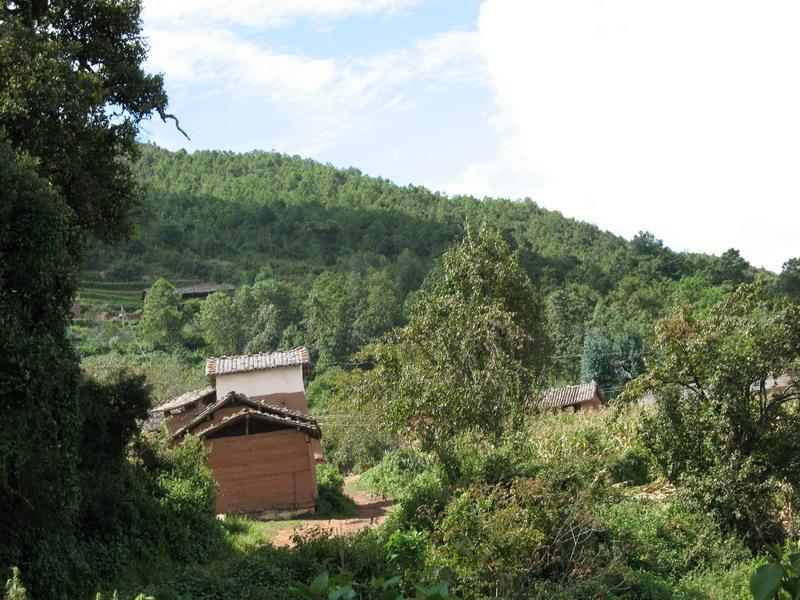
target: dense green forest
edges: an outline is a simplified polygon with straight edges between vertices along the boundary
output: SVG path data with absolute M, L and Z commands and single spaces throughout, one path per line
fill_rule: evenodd
M 757 273 L 733 248 L 720 257 L 673 252 L 651 234 L 643 232 L 630 241 L 540 207 L 530 200 L 516 201 L 444 196 L 419 187 L 400 187 L 388 181 L 294 157 L 274 153 L 172 152 L 145 145 L 135 169 L 144 197 L 136 219 L 136 232 L 131 240 L 111 247 L 97 243 L 89 253 L 84 293 L 90 298 L 103 288 L 126 288 L 131 295 L 104 303 L 107 309 L 138 306 L 135 291 L 161 276 L 177 284 L 186 281 L 228 282 L 243 286 L 268 279 L 273 287 L 262 300 L 276 307 L 270 334 L 250 343 L 255 334 L 229 332 L 226 342 L 211 339 L 221 328 L 205 326 L 207 353 L 229 353 L 270 349 L 302 343 L 311 346 L 319 369 L 348 362 L 353 352 L 405 320 L 405 307 L 435 268 L 435 259 L 471 225 L 495 227 L 517 251 L 524 269 L 546 297 L 549 330 L 555 349 L 551 379 L 556 383 L 572 383 L 582 377 L 597 379 L 614 395 L 625 380 L 609 362 L 642 362 L 631 354 L 645 352 L 656 321 L 680 298 L 705 307 L 739 284 L 753 280 Z M 203 327 L 186 334 L 200 348 Z M 236 311 L 218 298 L 218 313 Z M 789 268 L 783 278 L 796 274 Z
M 3 600 L 96 598 L 179 599 L 510 599 L 797 600 L 800 589 L 800 305 L 800 259 L 789 259 L 780 274 L 758 273 L 733 249 L 718 257 L 673 252 L 648 232 L 628 241 L 525 201 L 449 197 L 276 153 L 170 152 L 136 141 L 141 122 L 152 117 L 171 120 L 162 76 L 143 71 L 148 44 L 141 34 L 141 3 L 134 0 L 8 0 L 0 10 L 0 535 L 0 580 L 6 581 Z M 318 465 L 319 515 L 348 517 L 343 475 L 360 473 L 360 484 L 395 501 L 395 510 L 384 524 L 346 537 L 314 528 L 297 537 L 291 549 L 271 544 L 271 524 L 240 515 L 215 516 L 216 485 L 206 464 L 207 448 L 194 437 L 172 446 L 165 432 L 141 432 L 149 407 L 206 383 L 201 367 L 205 357 L 302 345 L 310 347 L 315 367 L 307 383 L 310 411 L 321 423 L 326 464 Z M 541 410 L 541 392 L 553 384 L 599 380 L 608 407 L 592 414 Z M 236 291 L 183 302 L 174 286 L 207 281 L 236 284 Z M 777 374 L 789 377 L 783 389 L 768 386 Z M 81 317 L 69 316 L 74 298 L 81 300 Z

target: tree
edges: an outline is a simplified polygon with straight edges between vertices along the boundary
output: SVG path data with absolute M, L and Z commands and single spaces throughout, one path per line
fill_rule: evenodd
M 400 304 L 395 284 L 388 273 L 384 271 L 376 271 L 369 274 L 366 280 L 365 298 L 362 311 L 357 317 L 353 325 L 358 339 L 364 342 L 377 340 L 380 336 L 394 327 L 400 320 Z
M 800 449 L 800 380 L 794 379 L 787 388 L 772 393 L 767 384 L 775 376 L 797 373 L 800 366 L 800 308 L 785 299 L 770 299 L 765 283 L 744 285 L 714 306 L 707 314 L 696 315 L 686 304 L 678 307 L 675 314 L 662 320 L 657 327 L 655 358 L 648 372 L 634 381 L 624 395 L 633 399 L 649 391 L 658 397 L 655 412 L 644 421 L 643 436 L 668 477 L 692 491 L 696 499 L 726 527 L 742 533 L 755 545 L 782 537 L 779 514 L 783 502 L 796 503 L 800 489 L 800 464 L 795 458 Z
M 549 353 L 549 341 L 545 333 L 544 308 L 542 298 L 519 263 L 517 255 L 497 232 L 484 227 L 478 231 L 469 230 L 463 240 L 442 256 L 439 275 L 432 281 L 430 290 L 422 292 L 414 302 L 408 325 L 390 332 L 387 341 L 369 346 L 357 356 L 370 368 L 352 372 L 339 397 L 353 400 L 357 409 L 379 415 L 378 421 L 390 431 L 411 433 L 425 446 L 447 455 L 454 436 L 463 431 L 472 429 L 489 434 L 500 434 L 513 418 L 531 409 L 535 396 L 534 387 L 540 382 Z
M 130 210 L 136 205 L 136 192 L 129 161 L 137 156 L 138 148 L 136 137 L 139 123 L 155 112 L 164 119 L 170 118 L 161 74 L 147 74 L 141 67 L 146 58 L 147 46 L 141 35 L 140 2 L 136 0 L 6 0 L 0 9 L 0 125 L 4 128 L 13 146 L 35 158 L 37 171 L 55 186 L 75 213 L 78 227 L 105 241 L 114 241 L 129 230 Z
M 615 336 L 613 346 L 616 371 L 616 381 L 618 386 L 622 386 L 645 372 L 645 344 L 639 328 L 634 323 L 627 323 L 619 334 Z
M 146 45 L 140 35 L 140 3 L 135 0 L 6 0 L 0 8 L 0 240 L 0 362 L 2 369 L 0 436 L 0 513 L 14 517 L 0 520 L 0 572 L 19 564 L 34 597 L 71 598 L 88 596 L 87 587 L 120 563 L 108 546 L 122 535 L 121 521 L 103 520 L 99 531 L 84 530 L 86 511 L 102 495 L 135 513 L 119 494 L 133 479 L 105 466 L 125 464 L 127 439 L 147 403 L 147 392 L 137 380 L 125 380 L 119 392 L 84 385 L 66 331 L 69 305 L 89 235 L 111 242 L 128 232 L 131 209 L 137 198 L 130 164 L 137 152 L 137 125 L 154 112 L 168 118 L 161 76 L 147 74 L 140 68 L 146 57 Z
M 290 322 L 290 309 L 291 301 L 287 290 L 271 277 L 261 276 L 253 286 L 242 286 L 235 295 L 235 302 L 239 321 L 244 330 L 243 335 L 245 339 L 244 352 L 262 352 L 275 350 L 280 342 L 283 331 Z
M 351 356 L 361 345 L 353 325 L 363 309 L 363 282 L 359 276 L 354 273 L 345 275 L 327 270 L 315 280 L 304 306 L 304 324 L 312 349 L 318 353 L 317 365 L 320 370 L 349 361 Z
M 613 363 L 614 359 L 611 342 L 599 330 L 592 328 L 586 332 L 581 355 L 581 377 L 584 382 L 596 381 L 605 395 L 615 391 L 617 380 L 617 372 Z
M 2 381 L 0 397 L 4 417 L 0 420 L 0 513 L 14 517 L 0 520 L 0 572 L 6 573 L 12 565 L 37 567 L 47 571 L 41 578 L 52 578 L 51 591 L 78 573 L 68 555 L 71 526 L 80 498 L 76 460 L 81 434 L 81 405 L 78 391 L 79 372 L 73 350 L 65 336 L 68 301 L 75 288 L 75 274 L 70 267 L 74 217 L 64 200 L 35 171 L 32 161 L 21 157 L 0 136 L 0 255 L 0 342 Z M 42 549 L 64 554 L 64 568 L 57 573 L 45 568 L 47 561 Z M 42 581 L 27 577 L 32 589 L 42 590 Z
M 586 328 L 591 320 L 594 308 L 597 301 L 597 294 L 585 285 L 571 284 L 552 293 L 548 299 L 548 328 L 554 349 L 553 368 L 556 379 L 569 383 L 577 381 L 581 374 L 581 364 L 580 360 Z
M 735 286 L 745 282 L 753 281 L 750 272 L 750 264 L 742 257 L 737 249 L 731 248 L 723 253 L 715 262 L 711 268 L 711 280 L 716 285 L 727 283 Z
M 777 290 L 787 295 L 794 303 L 800 303 L 800 257 L 790 259 L 783 264 L 781 272 L 777 279 L 776 284 Z
M 155 346 L 168 347 L 180 344 L 184 316 L 181 310 L 181 297 L 172 285 L 161 277 L 152 286 L 148 292 L 143 305 L 143 314 L 140 327 L 145 338 Z
M 236 305 L 232 297 L 227 293 L 220 291 L 209 295 L 203 303 L 195 319 L 196 325 L 207 345 L 210 352 L 218 356 L 228 355 L 226 356 L 236 355 L 241 353 L 245 343 L 240 316 Z

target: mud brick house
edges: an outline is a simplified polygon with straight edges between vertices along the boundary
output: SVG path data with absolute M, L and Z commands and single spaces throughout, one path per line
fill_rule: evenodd
M 555 409 L 579 411 L 582 410 L 596 410 L 601 409 L 604 405 L 598 384 L 594 380 L 588 383 L 567 386 L 548 390 L 540 401 L 538 407 L 541 409 Z
M 220 489 L 217 504 L 218 511 L 224 513 L 276 511 L 313 512 L 317 491 L 314 462 L 321 458 L 320 429 L 315 420 L 309 417 L 304 382 L 310 367 L 309 353 L 304 347 L 287 351 L 207 359 L 206 370 L 211 386 L 184 394 L 153 409 L 143 429 L 151 431 L 163 426 L 176 444 L 187 434 L 198 435 L 210 450 L 208 464 Z

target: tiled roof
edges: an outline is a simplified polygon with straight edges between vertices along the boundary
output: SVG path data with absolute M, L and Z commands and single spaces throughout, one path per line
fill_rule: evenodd
M 308 351 L 305 347 L 300 347 L 290 350 L 229 357 L 209 358 L 206 363 L 206 375 L 211 376 L 268 369 L 279 367 L 310 364 L 310 359 Z
M 305 421 L 301 421 L 294 418 L 286 412 L 262 412 L 253 408 L 245 407 L 239 411 L 222 419 L 222 420 L 198 432 L 199 437 L 204 437 L 235 422 L 245 418 L 263 421 L 288 428 L 295 428 L 303 431 L 312 437 L 321 438 L 321 431 L 316 421 L 311 420 Z
M 206 399 L 215 393 L 215 389 L 210 386 L 205 388 L 188 392 L 168 401 L 163 403 L 152 409 L 152 412 L 161 411 L 168 411 L 180 409 L 193 404 L 202 399 Z
M 206 296 L 218 291 L 224 291 L 230 293 L 236 290 L 235 286 L 228 284 L 201 283 L 202 284 L 197 284 L 175 288 L 176 292 L 182 297 L 191 297 Z M 148 286 L 142 292 L 142 298 L 146 297 L 150 290 Z
M 249 412 L 257 414 L 272 422 L 302 429 L 315 437 L 321 437 L 321 432 L 316 420 L 306 414 L 245 396 L 231 391 L 222 399 L 211 405 L 186 424 L 174 432 L 173 438 L 176 438 L 192 430 L 206 421 L 207 417 L 220 408 L 234 402 L 245 405 L 241 411 L 237 411 L 233 416 Z M 200 431 L 200 435 L 206 433 L 209 429 L 216 428 L 217 424 Z M 219 423 L 225 422 L 232 417 L 228 417 Z
M 148 418 L 137 422 L 142 430 L 149 433 L 157 430 L 165 420 L 164 412 L 151 410 L 148 414 Z
M 598 386 L 595 381 L 583 384 L 573 385 L 561 388 L 555 388 L 547 391 L 539 404 L 539 408 L 557 408 L 576 405 L 591 401 L 599 394 Z

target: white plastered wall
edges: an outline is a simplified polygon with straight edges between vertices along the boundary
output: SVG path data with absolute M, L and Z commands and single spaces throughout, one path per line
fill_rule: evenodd
M 304 392 L 303 370 L 301 365 L 296 365 L 249 372 L 217 375 L 216 380 L 217 398 L 224 398 L 226 394 L 232 391 L 249 396 L 257 396 L 282 393 Z

